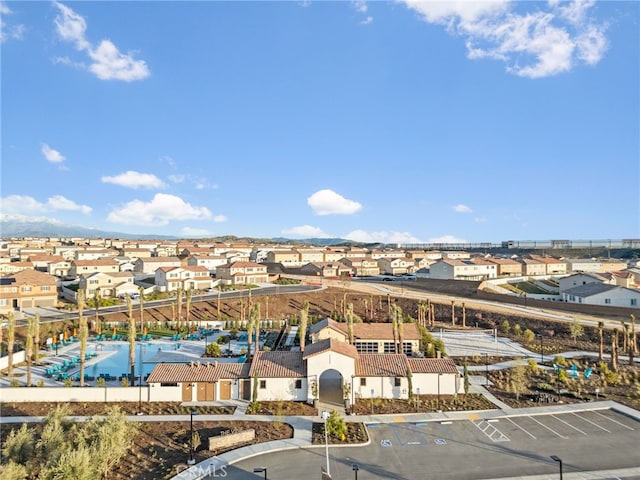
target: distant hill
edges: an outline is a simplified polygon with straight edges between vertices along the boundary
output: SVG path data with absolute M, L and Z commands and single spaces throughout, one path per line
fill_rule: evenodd
M 0 237 L 74 237 L 97 238 L 126 238 L 135 239 L 156 238 L 161 239 L 178 238 L 162 235 L 132 235 L 119 232 L 107 231 L 79 226 L 63 224 L 63 223 L 44 218 L 31 218 L 18 216 L 0 215 Z
M 0 237 L 6 238 L 11 237 L 69 237 L 102 238 L 145 239 L 177 239 L 181 237 L 153 234 L 132 234 L 88 228 L 81 226 L 71 225 L 45 218 L 33 218 L 16 215 L 1 214 L 0 219 Z M 325 246 L 338 245 L 350 245 L 354 243 L 344 239 L 336 238 L 313 238 L 297 240 L 279 237 L 275 238 L 261 238 L 241 237 L 227 235 L 215 237 L 203 237 L 208 241 L 248 243 L 272 243 Z

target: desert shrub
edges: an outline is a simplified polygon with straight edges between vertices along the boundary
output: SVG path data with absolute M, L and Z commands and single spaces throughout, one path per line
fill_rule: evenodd
M 343 418 L 341 418 L 337 411 L 333 410 L 330 414 L 326 422 L 327 434 L 333 437 L 338 438 L 342 441 L 346 440 L 347 428 L 346 424 Z

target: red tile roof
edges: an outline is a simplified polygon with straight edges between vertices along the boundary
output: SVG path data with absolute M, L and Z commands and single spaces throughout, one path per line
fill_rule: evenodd
M 259 378 L 301 378 L 306 376 L 306 365 L 302 356 L 302 352 L 296 351 L 259 351 L 252 360 L 249 374 L 251 377 L 256 376 Z
M 458 369 L 452 359 L 448 358 L 408 358 L 408 363 L 412 373 L 458 373 Z
M 303 359 L 328 351 L 333 351 L 352 358 L 357 358 L 358 354 L 357 349 L 352 345 L 332 338 L 328 338 L 306 346 L 303 355 Z
M 172 383 L 195 382 L 215 382 L 221 379 L 228 379 L 249 378 L 249 363 L 193 362 L 189 364 L 167 363 L 157 364 L 149 376 L 147 382 L 150 383 Z
M 402 377 L 406 376 L 408 367 L 407 358 L 405 354 L 360 354 L 355 363 L 355 376 L 360 377 Z

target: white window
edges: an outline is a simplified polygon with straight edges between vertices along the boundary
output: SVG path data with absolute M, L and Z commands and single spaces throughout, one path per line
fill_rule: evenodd
M 637 299 L 630 299 L 630 305 L 633 306 L 637 306 Z
M 611 299 L 609 298 L 605 298 L 605 304 L 609 305 L 610 303 L 611 305 Z

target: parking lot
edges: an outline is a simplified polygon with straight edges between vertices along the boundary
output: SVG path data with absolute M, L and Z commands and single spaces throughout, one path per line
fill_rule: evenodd
M 353 479 L 352 464 L 359 464 L 359 479 L 394 479 L 409 480 L 421 478 L 468 480 L 508 478 L 543 475 L 537 478 L 557 478 L 558 464 L 549 457 L 555 455 L 563 459 L 564 479 L 640 478 L 640 422 L 610 409 L 509 416 L 492 419 L 482 419 L 471 412 L 465 420 L 415 422 L 408 422 L 402 417 L 394 418 L 392 423 L 367 424 L 372 443 L 364 447 L 330 448 L 330 465 L 333 479 Z M 250 469 L 256 465 L 269 466 L 269 478 L 320 478 L 308 472 L 317 471 L 325 464 L 324 449 L 314 449 L 277 452 L 237 463 L 229 468 L 229 479 L 257 479 Z

